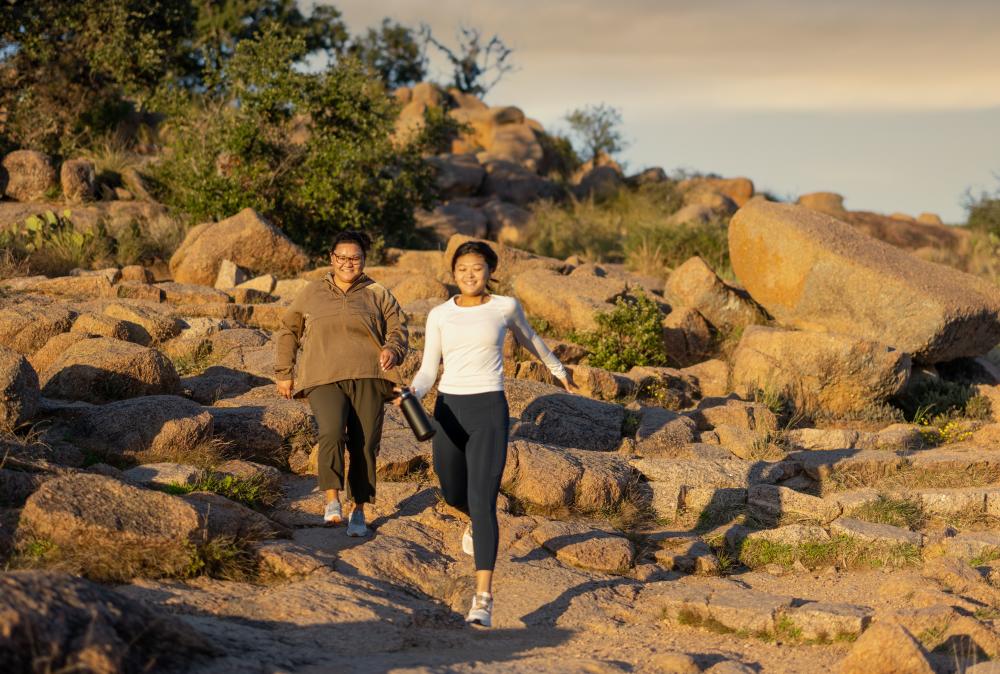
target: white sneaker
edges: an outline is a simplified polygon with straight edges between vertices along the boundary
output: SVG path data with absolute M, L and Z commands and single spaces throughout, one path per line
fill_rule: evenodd
M 350 515 L 346 534 L 351 537 L 363 537 L 368 535 L 370 531 L 366 525 L 365 517 L 363 511 L 356 509 Z
M 491 594 L 485 593 L 476 593 L 473 598 L 472 605 L 468 614 L 465 619 L 468 624 L 484 627 L 491 627 L 492 622 L 491 617 L 493 605 L 493 599 Z
M 470 556 L 474 556 L 474 541 L 472 535 L 471 525 L 468 525 L 463 534 L 461 543 L 463 552 Z
M 323 518 L 325 523 L 336 525 L 343 523 L 343 517 L 341 504 L 339 500 L 336 499 L 326 504 Z

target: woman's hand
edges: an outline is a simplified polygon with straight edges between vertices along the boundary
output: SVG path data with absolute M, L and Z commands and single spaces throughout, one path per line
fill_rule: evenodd
M 401 407 L 402 401 L 401 395 L 403 391 L 402 387 L 396 386 L 392 389 L 395 396 L 390 402 L 397 407 Z
M 580 394 L 580 388 L 574 383 L 572 371 L 566 369 L 566 377 L 559 379 L 560 383 L 566 391 L 572 394 Z
M 280 396 L 288 399 L 292 398 L 294 379 L 289 379 L 287 380 L 281 380 L 276 382 L 277 390 Z
M 389 349 L 383 349 L 380 354 L 379 361 L 381 369 L 384 371 L 388 370 L 397 365 L 395 354 Z

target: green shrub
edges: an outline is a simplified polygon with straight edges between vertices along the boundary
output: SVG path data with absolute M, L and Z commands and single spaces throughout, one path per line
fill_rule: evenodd
M 166 487 L 165 491 L 175 494 L 184 494 L 196 491 L 205 491 L 212 492 L 252 508 L 268 507 L 274 505 L 279 495 L 266 479 L 253 477 L 249 478 L 241 478 L 230 475 L 220 475 L 208 470 L 199 476 L 193 484 L 173 484 Z
M 666 364 L 667 360 L 662 337 L 662 313 L 656 302 L 640 292 L 634 296 L 619 298 L 614 309 L 605 313 L 598 313 L 595 317 L 598 327 L 597 331 L 576 335 L 573 340 L 587 347 L 591 352 L 589 359 L 590 365 L 614 371 L 627 371 L 634 366 L 661 366 Z
M 311 252 L 321 253 L 334 233 L 347 228 L 380 230 L 391 243 L 405 243 L 413 237 L 414 206 L 429 206 L 433 198 L 433 175 L 421 157 L 422 150 L 441 140 L 445 116 L 428 116 L 425 130 L 409 143 L 398 147 L 392 138 L 398 107 L 378 80 L 353 59 L 345 58 L 327 71 L 307 74 L 292 66 L 305 52 L 305 42 L 272 26 L 256 39 L 241 41 L 221 73 L 227 95 L 191 107 L 173 123 L 171 148 L 155 174 L 164 200 L 199 221 L 227 218 L 248 205 L 265 214 Z
M 970 229 L 1000 237 L 1000 192 L 994 193 L 983 192 L 977 197 L 973 197 L 970 193 L 966 193 L 965 206 L 968 213 L 967 225 Z
M 80 231 L 75 228 L 67 210 L 60 215 L 50 210 L 15 223 L 5 230 L 0 230 L 0 248 L 10 251 L 11 255 L 27 262 L 33 272 L 53 276 L 64 275 L 74 268 L 90 268 L 96 265 L 106 265 L 112 262 L 116 242 L 107 233 L 101 221 L 92 231 Z
M 969 401 L 974 398 L 972 388 L 966 384 L 950 381 L 937 377 L 922 377 L 908 388 L 894 403 L 902 410 L 907 421 L 918 423 L 940 417 L 948 417 L 964 416 Z M 986 406 L 978 401 L 971 406 L 974 413 L 981 414 Z

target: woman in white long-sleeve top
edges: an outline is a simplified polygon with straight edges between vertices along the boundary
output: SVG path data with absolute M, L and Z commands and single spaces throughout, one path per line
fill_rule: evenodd
M 576 390 L 570 374 L 531 327 L 517 299 L 490 293 L 487 285 L 499 262 L 494 251 L 484 242 L 472 241 L 459 246 L 452 260 L 452 272 L 461 294 L 434 308 L 428 316 L 422 365 L 410 389 L 420 399 L 434 384 L 442 357 L 445 363 L 433 416 L 439 429 L 433 439 L 433 464 L 446 502 L 470 515 L 471 525 L 463 534 L 462 549 L 476 559 L 476 591 L 466 622 L 489 627 L 492 621 L 492 579 L 499 539 L 496 504 L 507 454 L 509 411 L 504 391 L 503 344 L 508 328 L 520 343 L 542 361 L 567 390 Z

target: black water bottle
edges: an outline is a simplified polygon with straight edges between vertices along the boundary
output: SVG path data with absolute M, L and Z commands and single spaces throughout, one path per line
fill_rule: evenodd
M 427 414 L 420 402 L 412 393 L 408 388 L 403 388 L 401 395 L 401 408 L 404 416 L 415 436 L 420 441 L 425 441 L 433 437 L 436 431 Z

